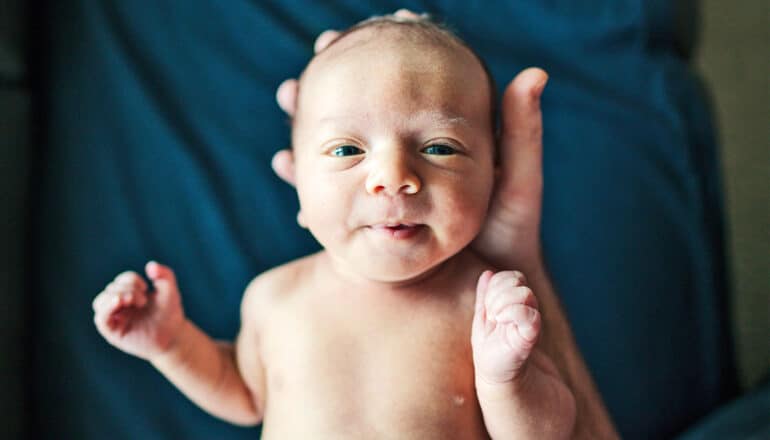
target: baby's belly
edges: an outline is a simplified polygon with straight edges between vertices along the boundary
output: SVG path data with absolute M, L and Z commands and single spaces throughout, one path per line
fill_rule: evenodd
M 488 439 L 475 393 L 470 345 L 465 332 L 455 336 L 450 333 L 436 337 L 380 338 L 343 337 L 299 342 L 271 354 L 266 380 L 267 384 L 266 408 L 263 423 L 263 439 L 321 438 L 346 439 Z

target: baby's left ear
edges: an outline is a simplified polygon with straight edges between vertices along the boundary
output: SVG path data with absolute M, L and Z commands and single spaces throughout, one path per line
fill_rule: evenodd
M 288 149 L 278 151 L 273 157 L 271 164 L 274 171 L 281 179 L 292 186 L 295 186 L 295 173 L 293 152 Z

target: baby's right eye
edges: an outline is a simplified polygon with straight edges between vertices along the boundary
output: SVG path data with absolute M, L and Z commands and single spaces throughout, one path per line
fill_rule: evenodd
M 351 145 L 343 145 L 334 148 L 331 152 L 333 156 L 349 156 L 363 154 L 364 152 L 363 150 L 355 146 Z

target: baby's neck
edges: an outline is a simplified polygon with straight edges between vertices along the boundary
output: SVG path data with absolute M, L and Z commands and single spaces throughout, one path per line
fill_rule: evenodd
M 361 292 L 367 295 L 383 295 L 407 298 L 412 296 L 419 297 L 424 296 L 426 292 L 435 292 L 454 288 L 470 276 L 477 279 L 483 270 L 491 267 L 472 251 L 466 248 L 446 260 L 407 280 L 391 281 L 383 281 L 371 279 L 356 273 L 345 272 L 339 269 L 328 252 L 323 251 L 318 254 L 318 269 L 333 274 L 333 278 L 341 284 L 349 287 L 351 292 Z

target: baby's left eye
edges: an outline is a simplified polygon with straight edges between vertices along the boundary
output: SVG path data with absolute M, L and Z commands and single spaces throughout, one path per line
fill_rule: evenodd
M 447 145 L 441 144 L 435 144 L 426 147 L 421 151 L 425 153 L 433 155 L 452 155 L 456 153 L 455 149 Z

